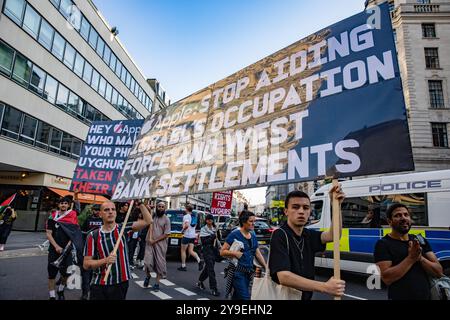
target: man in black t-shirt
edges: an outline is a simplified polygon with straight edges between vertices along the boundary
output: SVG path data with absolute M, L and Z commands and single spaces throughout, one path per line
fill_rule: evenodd
M 280 228 L 274 231 L 270 245 L 269 268 L 272 279 L 277 283 L 302 291 L 302 300 L 311 300 L 314 291 L 323 292 L 335 296 L 342 296 L 345 289 L 345 282 L 332 278 L 325 282 L 314 281 L 314 262 L 316 253 L 325 251 L 326 247 L 326 243 L 333 241 L 333 235 L 332 230 L 321 232 L 305 228 L 311 213 L 311 205 L 309 196 L 305 193 L 301 191 L 293 191 L 288 194 L 286 198 L 284 211 L 287 218 L 287 222 L 283 224 Z M 335 191 L 337 192 L 337 198 L 341 204 L 345 197 L 339 186 L 330 190 L 330 194 Z
M 430 288 L 428 276 L 439 277 L 443 275 L 443 270 L 437 258 L 426 239 L 409 234 L 411 227 L 411 218 L 409 210 L 405 205 L 397 203 L 389 207 L 386 213 L 388 222 L 393 231 L 377 242 L 375 247 L 374 258 L 380 270 L 382 280 L 388 287 L 388 299 L 393 300 L 430 300 Z

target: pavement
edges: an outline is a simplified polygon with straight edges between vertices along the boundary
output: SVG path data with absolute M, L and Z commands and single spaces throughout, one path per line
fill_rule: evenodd
M 46 239 L 45 233 L 17 232 L 13 231 L 8 240 L 5 251 L 0 253 L 0 300 L 48 300 L 47 277 L 47 251 L 39 249 L 38 245 L 43 243 Z M 204 282 L 206 289 L 202 290 L 196 287 L 199 274 L 197 263 L 192 260 L 188 261 L 186 272 L 176 270 L 180 266 L 179 257 L 171 255 L 167 257 L 168 278 L 161 281 L 160 291 L 152 291 L 150 287 L 155 282 L 152 278 L 149 288 L 144 288 L 143 283 L 145 276 L 143 270 L 136 268 L 132 270 L 132 276 L 126 300 L 224 300 L 225 279 L 223 273 L 226 263 L 216 263 L 215 269 L 218 286 L 221 296 L 216 298 L 210 294 L 208 279 Z M 368 290 L 366 284 L 367 276 L 343 273 L 342 277 L 347 283 L 346 295 L 342 300 L 385 300 L 387 296 L 386 290 Z M 79 270 L 74 269 L 73 274 L 69 279 L 65 295 L 67 300 L 78 300 L 81 295 L 81 280 L 79 276 Z M 332 270 L 317 269 L 316 280 L 327 281 L 332 275 Z M 313 300 L 330 300 L 333 298 L 323 294 L 314 293 Z

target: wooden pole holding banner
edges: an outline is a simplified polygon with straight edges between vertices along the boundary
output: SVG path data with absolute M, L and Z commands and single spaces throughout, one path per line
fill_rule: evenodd
M 134 200 L 132 200 L 129 206 L 129 208 L 125 218 L 118 238 L 115 244 L 112 254 L 116 254 L 117 251 L 122 239 L 124 231 L 130 215 L 132 209 L 134 204 Z M 105 284 L 106 282 L 110 273 L 112 266 L 112 264 L 109 264 L 104 277 Z M 127 245 L 126 243 L 123 245 Z
M 334 248 L 333 246 L 334 275 L 335 280 L 341 280 L 340 267 L 340 222 L 341 210 L 338 199 L 336 197 L 336 192 L 333 192 L 332 197 L 332 216 L 333 238 L 333 242 Z M 332 179 L 332 187 L 335 188 L 339 185 L 337 179 Z M 341 300 L 341 297 L 335 297 L 334 300 Z

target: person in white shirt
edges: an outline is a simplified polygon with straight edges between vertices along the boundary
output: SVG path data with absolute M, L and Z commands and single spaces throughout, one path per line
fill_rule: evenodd
M 203 270 L 204 263 L 197 254 L 194 250 L 194 242 L 197 237 L 195 227 L 191 225 L 192 223 L 192 214 L 193 208 L 187 204 L 185 214 L 183 217 L 183 230 L 182 228 L 183 237 L 181 243 L 181 259 L 182 265 L 177 269 L 180 271 L 187 271 L 186 264 L 186 249 L 188 249 L 188 253 L 197 260 L 199 267 L 199 271 Z

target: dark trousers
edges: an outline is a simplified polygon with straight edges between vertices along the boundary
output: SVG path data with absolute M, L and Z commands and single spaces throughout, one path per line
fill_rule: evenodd
M 208 277 L 209 279 L 209 285 L 210 289 L 217 289 L 217 282 L 215 276 L 215 272 L 214 268 L 215 262 L 215 257 L 213 249 L 211 246 L 204 246 L 202 249 L 205 266 L 200 275 L 199 280 L 201 282 L 205 281 Z
M 135 239 L 134 239 L 130 237 L 129 241 L 128 239 L 128 248 L 129 258 L 130 264 L 133 264 L 133 259 L 137 244 L 138 240 L 137 238 Z
M 6 244 L 6 242 L 9 236 L 12 229 L 12 224 L 8 224 L 4 223 L 5 224 L 0 225 L 0 244 Z
M 137 260 L 141 260 L 140 261 L 144 260 L 145 253 L 145 249 L 146 243 L 145 236 L 143 237 L 141 237 L 139 241 L 139 251 L 137 256 Z
M 92 270 L 85 270 L 82 266 L 81 268 L 82 286 L 82 294 L 86 294 L 89 292 L 90 284 L 92 277 Z
M 127 281 L 114 285 L 91 285 L 90 290 L 90 300 L 125 300 L 127 294 L 129 283 Z

